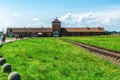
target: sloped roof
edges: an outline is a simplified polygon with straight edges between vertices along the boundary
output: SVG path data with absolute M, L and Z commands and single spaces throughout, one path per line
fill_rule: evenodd
M 85 28 L 64 28 L 63 27 L 62 32 L 105 32 L 104 28 L 100 27 L 92 28 L 87 28 L 89 27 Z
M 57 18 L 52 22 L 60 22 Z
M 64 32 L 105 32 L 105 29 L 102 27 L 98 27 L 92 28 L 86 27 L 88 28 L 61 28 L 61 31 Z M 10 32 L 10 29 L 12 29 L 12 32 L 22 33 L 22 32 L 26 33 L 24 32 L 39 32 L 37 33 L 42 32 L 40 33 L 45 32 L 52 32 L 52 28 L 7 28 L 7 32 Z
M 21 32 L 19 33 L 24 32 L 52 32 L 52 28 L 7 28 L 7 32 L 10 32 L 10 29 L 12 29 L 12 32 Z

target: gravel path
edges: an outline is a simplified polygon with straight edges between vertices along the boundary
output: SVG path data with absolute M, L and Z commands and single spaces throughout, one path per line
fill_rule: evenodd
M 11 42 L 16 41 L 16 39 L 8 39 L 4 42 L 6 43 L 2 43 L 5 44 Z M 1 40 L 0 43 L 1 44 L 2 44 Z

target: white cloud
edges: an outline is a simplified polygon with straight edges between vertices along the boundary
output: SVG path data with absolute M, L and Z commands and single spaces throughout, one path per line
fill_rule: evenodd
M 0 23 L 0 27 L 10 27 L 11 25 L 11 27 L 15 25 L 16 25 L 16 23 L 12 21 L 7 21 L 5 22 L 1 24 Z
M 40 22 L 31 22 L 33 23 L 29 23 L 24 26 L 28 27 L 39 27 L 44 26 L 44 23 Z
M 14 16 L 20 16 L 22 14 L 18 13 L 13 13 Z
M 63 16 L 60 17 L 61 22 L 62 22 L 64 27 L 87 27 L 85 26 L 94 27 L 101 26 L 105 28 L 107 30 L 112 31 L 116 30 L 114 31 L 120 31 L 120 10 L 108 10 L 110 11 L 98 12 L 94 12 L 80 13 L 76 14 L 68 13 Z
M 4 29 L 4 33 L 6 31 L 7 27 L 14 27 L 12 26 L 16 25 L 16 23 L 12 21 L 7 21 L 2 24 L 0 24 L 0 31 L 3 31 Z
M 10 26 L 15 25 L 17 24 L 11 21 L 8 21 L 4 23 L 4 26 Z
M 40 19 L 38 18 L 33 18 L 33 21 L 40 21 Z

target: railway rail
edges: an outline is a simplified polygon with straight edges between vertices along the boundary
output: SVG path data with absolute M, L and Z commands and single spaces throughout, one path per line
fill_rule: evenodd
M 105 57 L 109 57 L 109 59 L 112 59 L 120 63 L 120 52 L 118 51 L 110 50 L 98 47 L 86 44 L 78 42 L 76 42 L 71 40 L 60 38 L 65 41 L 76 45 L 85 49 L 90 50 L 88 51 L 96 53 Z

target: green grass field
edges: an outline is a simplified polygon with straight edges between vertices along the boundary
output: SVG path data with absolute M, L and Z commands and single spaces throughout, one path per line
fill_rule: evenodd
M 83 37 L 79 37 L 81 36 L 77 37 L 63 37 L 74 41 L 75 41 L 84 43 L 96 46 L 101 47 L 108 49 L 119 51 L 120 51 L 120 36 L 91 36 L 85 37 L 87 36 Z
M 120 78 L 120 67 L 105 60 L 103 60 L 97 57 L 93 54 L 90 54 L 90 53 L 71 44 L 60 40 L 57 38 L 35 38 L 33 39 L 23 40 L 3 45 L 4 46 L 0 49 L 0 53 L 7 59 L 7 62 L 11 64 L 13 69 L 13 71 L 15 71 L 19 72 L 22 77 L 22 80 L 119 80 Z M 1 71 L 0 72 L 0 80 L 7 80 L 8 73 L 1 73 Z M 1 70 L 1 66 L 0 69 Z

